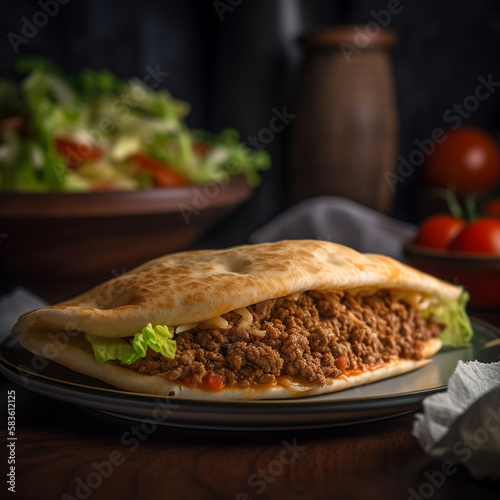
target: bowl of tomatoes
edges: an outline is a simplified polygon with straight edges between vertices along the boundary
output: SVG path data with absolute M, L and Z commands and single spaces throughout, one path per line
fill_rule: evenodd
M 431 274 L 451 283 L 462 285 L 470 293 L 470 306 L 479 310 L 488 310 L 500 308 L 500 217 L 488 216 L 478 217 L 473 220 L 467 221 L 456 215 L 443 213 L 430 216 L 421 222 L 416 236 L 405 244 L 404 252 L 406 258 L 411 265 L 423 271 Z

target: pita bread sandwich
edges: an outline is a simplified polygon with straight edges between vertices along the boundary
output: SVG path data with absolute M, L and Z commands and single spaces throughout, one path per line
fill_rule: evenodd
M 146 263 L 73 299 L 23 314 L 12 333 L 31 352 L 126 391 L 192 399 L 220 400 L 290 398 L 334 392 L 401 374 L 422 366 L 444 343 L 458 346 L 469 343 L 472 331 L 464 309 L 468 298 L 462 288 L 449 284 L 381 255 L 363 254 L 331 242 L 311 240 L 291 240 L 216 250 L 186 251 L 168 255 Z

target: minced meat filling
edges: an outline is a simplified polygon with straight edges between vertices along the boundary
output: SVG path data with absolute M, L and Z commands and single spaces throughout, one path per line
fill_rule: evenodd
M 367 296 L 355 296 L 349 293 L 326 295 L 312 290 L 299 295 L 295 301 L 283 298 L 269 300 L 247 307 L 253 317 L 253 324 L 244 330 L 237 329 L 242 317 L 233 311 L 222 316 L 231 325 L 229 330 L 192 328 L 175 336 L 177 350 L 175 359 L 168 359 L 148 348 L 146 357 L 136 361 L 129 367 L 147 375 L 161 374 L 170 380 L 200 387 L 207 372 L 214 372 L 223 378 L 225 384 L 246 387 L 257 383 L 262 384 L 275 383 L 278 376 L 285 375 L 297 376 L 323 385 L 326 378 L 335 378 L 350 370 L 363 369 L 394 358 L 420 359 L 423 343 L 441 333 L 443 326 L 432 317 L 426 318 L 403 301 L 397 300 L 386 291 Z

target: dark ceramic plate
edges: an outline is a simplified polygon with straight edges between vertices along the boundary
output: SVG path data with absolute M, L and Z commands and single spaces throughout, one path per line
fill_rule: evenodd
M 267 430 L 308 429 L 356 424 L 395 416 L 419 410 L 423 399 L 432 394 L 446 389 L 447 383 L 459 360 L 465 361 L 476 360 L 489 363 L 500 359 L 500 331 L 491 325 L 475 320 L 473 324 L 475 335 L 471 347 L 456 349 L 444 349 L 434 356 L 432 362 L 413 372 L 359 387 L 332 394 L 295 399 L 279 400 L 212 402 L 150 396 L 121 391 L 92 378 L 74 372 L 54 363 L 35 358 L 12 339 L 5 340 L 0 349 L 0 372 L 12 381 L 40 394 L 118 417 L 138 421 L 153 420 L 156 425 L 206 429 L 241 430 Z

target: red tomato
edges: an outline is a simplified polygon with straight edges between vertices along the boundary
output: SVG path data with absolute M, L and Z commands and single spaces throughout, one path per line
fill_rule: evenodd
M 91 143 L 78 143 L 74 141 L 62 138 L 56 138 L 55 141 L 56 148 L 60 155 L 64 157 L 68 167 L 75 168 L 79 166 L 84 161 L 94 161 L 98 159 L 102 156 L 102 151 L 95 145 Z
M 189 184 L 186 180 L 178 174 L 170 169 L 164 164 L 152 157 L 144 154 L 134 154 L 132 157 L 142 168 L 150 173 L 156 185 L 160 187 L 164 187 L 183 186 Z
M 455 130 L 446 131 L 446 137 L 443 142 L 435 144 L 435 150 L 429 156 L 424 164 L 423 175 L 425 185 L 432 187 L 450 188 L 460 195 L 487 192 L 496 186 L 500 178 L 500 147 L 495 139 L 486 132 L 477 128 L 465 126 Z
M 193 143 L 193 150 L 197 155 L 202 157 L 207 155 L 211 149 L 211 146 L 205 143 L 197 142 L 199 143 Z
M 500 255 L 500 219 L 496 218 L 482 218 L 470 223 L 462 230 L 451 244 L 449 248 L 453 250 L 469 252 L 475 252 L 492 254 L 496 255 Z
M 208 371 L 203 378 L 203 386 L 211 390 L 220 390 L 224 388 L 226 384 L 225 381 L 225 377 L 213 371 Z
M 452 241 L 456 238 L 465 225 L 465 221 L 457 217 L 447 214 L 437 214 L 429 217 L 422 222 L 419 226 L 417 235 L 413 243 L 421 246 L 444 249 L 448 247 Z

